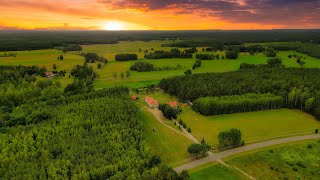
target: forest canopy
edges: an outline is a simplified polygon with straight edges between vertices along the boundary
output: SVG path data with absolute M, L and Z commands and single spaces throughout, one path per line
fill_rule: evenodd
M 256 66 L 258 67 L 247 68 L 232 72 L 220 73 L 213 73 L 195 74 L 187 76 L 182 76 L 163 79 L 160 83 L 160 88 L 164 90 L 165 92 L 176 96 L 180 99 L 194 101 L 199 98 L 210 96 L 225 96 L 240 95 L 248 93 L 271 93 L 275 95 L 280 96 L 284 99 L 285 107 L 302 109 L 311 114 L 316 116 L 319 120 L 320 116 L 320 92 L 318 87 L 320 87 L 320 69 L 290 68 L 272 68 L 265 66 Z

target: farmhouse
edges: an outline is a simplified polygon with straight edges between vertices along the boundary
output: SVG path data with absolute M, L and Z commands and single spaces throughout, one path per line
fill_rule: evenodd
M 157 108 L 159 106 L 158 102 L 154 99 L 148 96 L 145 97 L 145 102 L 147 103 L 150 108 Z
M 136 100 L 140 99 L 136 96 L 132 96 L 132 98 L 131 96 L 132 100 Z

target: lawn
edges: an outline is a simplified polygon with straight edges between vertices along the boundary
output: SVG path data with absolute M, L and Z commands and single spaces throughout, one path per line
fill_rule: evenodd
M 237 171 L 226 167 L 220 164 L 215 164 L 217 165 L 210 165 L 209 167 L 205 167 L 190 174 L 190 179 L 193 180 L 239 180 L 246 179 L 246 177 L 245 177 Z
M 141 111 L 142 117 L 145 122 L 145 139 L 152 153 L 160 156 L 162 161 L 163 162 L 170 165 L 173 165 L 182 161 L 189 158 L 189 154 L 187 152 L 187 148 L 192 142 L 184 136 L 166 127 L 156 120 L 154 116 L 150 113 L 145 110 Z M 152 130 L 155 129 L 155 132 Z
M 265 140 L 265 139 L 290 135 L 298 133 L 314 132 L 315 128 L 320 128 L 320 121 L 318 121 L 312 116 L 299 110 L 294 110 L 284 109 L 263 111 L 244 113 L 231 114 L 214 116 L 204 116 L 195 112 L 188 106 L 183 108 L 183 112 L 179 116 L 192 130 L 192 134 L 199 140 L 205 138 L 210 145 L 216 147 L 218 141 L 217 137 L 219 132 L 234 128 L 240 129 L 246 142 Z
M 234 165 L 257 179 L 319 179 L 320 175 L 320 140 L 314 140 L 313 141 L 299 142 L 299 143 L 283 145 L 269 148 L 258 152 L 248 154 L 235 157 L 227 161 L 227 163 Z

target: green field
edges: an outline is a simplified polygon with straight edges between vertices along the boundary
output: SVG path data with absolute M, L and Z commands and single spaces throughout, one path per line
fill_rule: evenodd
M 97 89 L 101 88 L 110 87 L 117 85 L 125 85 L 131 88 L 144 87 L 151 84 L 155 84 L 159 83 L 161 79 L 178 75 L 183 75 L 187 69 L 191 69 L 196 60 L 195 56 L 189 59 L 165 59 L 149 60 L 143 59 L 145 51 L 152 52 L 151 47 L 155 50 L 169 50 L 173 47 L 161 47 L 162 44 L 173 42 L 168 40 L 156 41 L 142 42 L 144 41 L 120 42 L 116 44 L 83 45 L 83 52 L 95 52 L 102 56 L 106 57 L 110 62 L 97 72 L 99 77 L 95 80 L 94 84 Z M 78 55 L 80 52 L 72 52 L 64 53 L 58 50 L 52 49 L 46 50 L 22 51 L 16 51 L 18 57 L 0 57 L 0 65 L 30 65 L 45 66 L 48 70 L 52 70 L 53 64 L 57 64 L 58 70 L 66 70 L 68 73 L 74 66 L 83 64 L 84 58 Z M 253 56 L 248 53 L 240 53 L 239 59 L 235 60 L 221 59 L 221 57 L 226 53 L 222 52 L 202 52 L 200 47 L 198 47 L 199 53 L 203 53 L 220 54 L 220 59 L 216 60 L 203 61 L 201 67 L 193 71 L 193 73 L 220 72 L 234 71 L 239 69 L 241 63 L 258 64 L 266 64 L 268 59 L 269 58 L 260 53 Z M 183 69 L 177 70 L 146 72 L 131 72 L 130 78 L 121 78 L 120 74 L 129 70 L 131 65 L 138 61 L 124 62 L 118 62 L 114 61 L 114 56 L 119 53 L 133 53 L 138 54 L 140 61 L 152 63 L 157 67 L 162 67 L 166 66 L 175 67 L 180 64 Z M 280 51 L 277 56 L 283 58 L 283 64 L 288 67 L 299 67 L 301 66 L 292 59 L 287 58 L 289 54 L 295 54 L 303 56 L 302 60 L 307 63 L 303 67 L 310 68 L 320 68 L 320 60 L 303 54 L 292 51 Z M 62 61 L 57 60 L 57 56 L 62 54 L 64 55 L 64 60 Z M 63 85 L 65 85 L 69 82 L 66 78 L 61 79 Z M 96 69 L 98 63 L 88 64 Z M 117 78 L 113 78 L 113 73 L 117 73 Z M 184 50 L 186 48 L 180 48 L 180 50 Z
M 312 133 L 316 128 L 320 128 L 320 121 L 318 121 L 312 116 L 299 110 L 294 110 L 284 109 L 263 111 L 255 112 L 231 114 L 214 116 L 204 116 L 195 112 L 188 106 L 183 109 L 182 113 L 179 117 L 192 129 L 192 133 L 196 138 L 200 140 L 204 137 L 207 141 L 207 142 L 215 147 L 218 141 L 217 137 L 219 132 L 234 128 L 240 129 L 246 142 L 263 140 L 276 137 L 290 135 L 298 133 Z
M 160 156 L 162 161 L 166 163 L 171 165 L 182 161 L 189 158 L 189 155 L 186 150 L 187 148 L 192 142 L 188 139 L 182 135 L 166 127 L 156 120 L 154 116 L 150 113 L 144 110 L 142 112 L 142 116 L 144 120 L 146 125 L 145 130 L 145 138 L 147 143 L 150 148 L 151 152 Z M 155 129 L 155 132 L 152 130 Z
M 245 177 L 237 171 L 226 167 L 220 164 L 215 164 L 217 165 L 212 165 L 206 166 L 202 168 L 198 169 L 195 172 L 191 173 L 190 178 L 192 180 L 243 180 L 247 178 Z
M 239 156 L 232 159 L 226 162 L 239 168 L 254 177 L 258 179 L 319 179 L 320 175 L 320 141 L 315 139 L 314 141 L 300 142 L 300 143 L 285 145 L 273 147 L 254 153 Z
M 61 51 L 53 49 L 47 49 L 49 50 L 44 50 L 22 51 L 16 51 L 17 55 L 16 57 L 0 57 L 0 64 L 3 65 L 21 65 L 30 66 L 35 65 L 41 67 L 45 66 L 48 70 L 52 70 L 53 63 L 54 64 L 56 64 L 58 69 L 56 70 L 64 70 L 69 71 L 75 66 L 79 64 L 82 65 L 84 61 L 84 58 L 78 55 L 73 54 L 69 53 L 64 53 Z M 57 60 L 57 58 L 60 54 L 64 56 L 64 60 L 63 61 Z
M 107 61 L 114 61 L 115 59 L 115 55 L 121 53 L 133 53 L 137 54 L 139 58 L 143 58 L 145 50 L 149 51 L 147 52 L 152 52 L 151 47 L 155 50 L 169 50 L 172 48 L 168 47 L 161 47 L 162 44 L 166 44 L 174 41 L 165 40 L 161 41 L 159 40 L 157 41 L 147 41 L 149 42 L 141 41 L 124 41 L 114 44 L 107 44 L 87 45 L 83 45 L 83 51 L 86 52 L 94 52 L 98 54 L 103 56 L 109 60 Z M 141 52 L 139 52 L 139 49 L 141 49 Z

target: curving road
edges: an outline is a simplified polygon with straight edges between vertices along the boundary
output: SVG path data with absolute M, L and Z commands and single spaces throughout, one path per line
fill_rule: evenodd
M 227 150 L 216 154 L 210 153 L 208 157 L 191 162 L 178 167 L 174 168 L 175 171 L 180 172 L 184 170 L 188 170 L 211 162 L 214 161 L 218 161 L 223 158 L 240 153 L 257 149 L 262 148 L 268 147 L 281 144 L 293 142 L 301 141 L 305 140 L 320 139 L 320 134 L 315 134 L 311 135 L 305 135 L 290 137 L 265 141 L 246 145 L 244 146 L 233 149 Z

